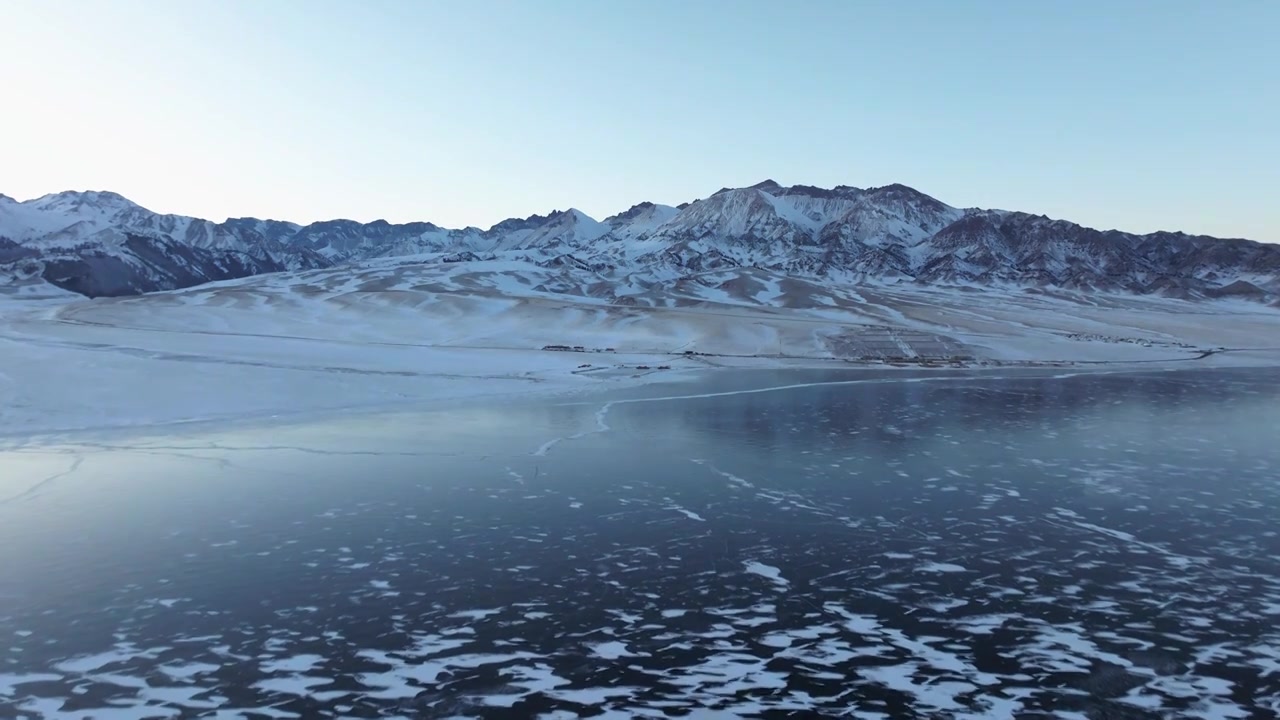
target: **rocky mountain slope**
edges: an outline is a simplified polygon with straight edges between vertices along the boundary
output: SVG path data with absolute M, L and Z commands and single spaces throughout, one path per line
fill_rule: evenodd
M 276 271 L 316 269 L 386 257 L 413 256 L 429 263 L 508 259 L 573 270 L 591 282 L 628 288 L 669 284 L 702 272 L 750 267 L 833 284 L 910 282 L 945 285 L 995 285 L 1115 291 L 1196 299 L 1230 296 L 1275 303 L 1280 293 L 1280 245 L 1170 233 L 1143 235 L 1089 229 L 1066 221 L 1016 212 L 954 208 L 904 185 L 875 188 L 784 186 L 768 181 L 746 188 L 725 188 L 702 200 L 675 207 L 644 203 L 599 222 L 574 209 L 504 221 L 488 229 L 446 229 L 427 222 L 401 224 L 332 220 L 305 225 L 244 217 L 219 223 L 188 217 L 157 214 L 111 192 L 63 192 L 20 203 L 0 194 L 0 286 L 45 283 L 88 296 L 130 295 Z

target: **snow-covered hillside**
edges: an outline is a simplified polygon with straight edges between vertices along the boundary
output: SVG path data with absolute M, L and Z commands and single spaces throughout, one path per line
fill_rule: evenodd
M 222 223 L 153 213 L 112 192 L 63 192 L 20 203 L 0 195 L 0 285 L 31 287 L 41 282 L 88 296 L 128 295 L 284 270 L 318 269 L 380 258 L 411 256 L 458 261 L 499 260 L 591 269 L 605 283 L 652 288 L 713 270 L 757 268 L 837 287 L 872 281 L 902 281 L 944 286 L 1009 286 L 1115 291 L 1192 299 L 1232 296 L 1274 304 L 1280 295 L 1280 246 L 1169 233 L 1140 236 L 1114 231 L 1101 232 L 1066 222 L 1017 212 L 957 209 L 901 184 L 877 188 L 786 186 L 767 181 L 745 188 L 725 188 L 704 199 L 676 207 L 642 203 L 600 222 L 575 209 L 502 221 L 488 230 L 442 228 L 426 221 L 403 224 L 333 220 L 303 226 L 274 220 L 234 219 Z
M 1280 310 L 1238 299 L 1180 300 L 1121 293 L 1037 290 L 1002 285 L 981 289 L 881 283 L 841 286 L 757 268 L 728 268 L 690 274 L 665 282 L 610 274 L 573 263 L 496 260 L 449 262 L 416 256 L 379 259 L 341 267 L 263 275 L 132 297 L 77 299 L 68 293 L 46 299 L 0 298 L 0 435 L 212 419 L 417 406 L 485 396 L 525 395 L 686 378 L 715 367 L 969 368 L 992 373 L 1025 372 L 1024 365 L 1054 367 L 1046 372 L 1280 363 Z

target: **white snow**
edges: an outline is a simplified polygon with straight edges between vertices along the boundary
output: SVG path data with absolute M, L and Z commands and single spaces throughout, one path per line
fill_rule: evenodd
M 744 561 L 743 565 L 746 572 L 764 577 L 774 583 L 778 590 L 784 591 L 790 588 L 790 582 L 783 577 L 779 568 L 756 561 Z
M 494 608 L 495 609 L 475 609 L 458 611 L 449 615 L 450 618 L 456 618 L 476 620 L 482 620 L 492 615 L 500 614 L 503 610 Z
M 672 380 L 717 367 L 849 367 L 838 359 L 878 343 L 915 352 L 936 335 L 949 337 L 977 358 L 995 361 L 1080 363 L 1063 372 L 1280 363 L 1280 350 L 1268 350 L 1266 338 L 1280 338 L 1280 311 L 1241 301 L 1188 302 L 1094 294 L 1085 301 L 993 289 L 977 293 L 935 287 L 823 286 L 754 269 L 722 271 L 682 285 L 638 290 L 646 305 L 619 305 L 591 288 L 587 275 L 508 260 L 440 264 L 399 258 L 328 270 L 262 276 L 131 298 L 26 300 L 0 296 L 0 436 L 16 437 L 67 431 L 432 406 L 478 398 L 585 391 L 611 386 Z M 542 352 L 544 345 L 583 346 L 584 352 Z M 1197 347 L 1236 350 L 1196 360 Z M 672 371 L 638 370 L 639 366 L 671 365 Z M 544 453 L 563 439 L 548 439 Z M 688 349 L 711 355 L 685 357 Z
M 174 680 L 190 680 L 198 675 L 214 672 L 218 670 L 220 666 L 207 663 L 193 662 L 180 665 L 163 665 L 158 668 L 162 673 Z
M 610 228 L 613 236 L 625 241 L 630 241 L 652 231 L 673 218 L 679 213 L 679 209 L 667 205 L 655 204 L 642 210 L 632 217 L 624 220 L 619 216 L 610 217 L 604 221 Z M 628 247 L 636 244 L 628 242 Z
M 599 658 L 607 660 L 614 660 L 627 657 L 638 657 L 639 655 L 629 650 L 626 643 L 617 641 L 610 641 L 608 642 L 598 643 L 591 645 L 592 653 Z
M 705 522 L 705 519 L 697 513 L 678 506 L 673 506 L 671 509 L 683 515 L 692 520 L 700 522 Z
M 936 573 L 954 573 L 967 572 L 966 568 L 960 565 L 950 563 L 934 562 L 930 562 L 924 564 L 919 567 L 919 572 Z
M 724 478 L 730 482 L 732 486 L 747 488 L 755 488 L 752 483 L 732 473 L 720 469 L 713 465 L 710 465 L 701 460 L 692 460 L 697 464 L 704 465 L 712 472 Z
M 111 226 L 123 212 L 138 207 L 127 201 L 117 202 L 108 197 L 99 202 L 87 197 L 85 202 L 77 202 L 67 193 L 58 193 L 23 202 L 17 202 L 0 197 L 0 235 L 17 240 L 28 240 L 76 226 L 79 235 L 84 236 Z

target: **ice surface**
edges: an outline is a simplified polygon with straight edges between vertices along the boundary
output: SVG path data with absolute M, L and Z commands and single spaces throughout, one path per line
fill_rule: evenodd
M 678 506 L 673 506 L 672 509 L 677 512 L 692 520 L 700 522 L 705 522 L 705 519 L 697 513 Z
M 311 670 L 324 661 L 322 656 L 311 654 L 304 654 L 280 659 L 272 660 L 262 664 L 262 671 L 267 672 L 284 672 L 303 673 Z
M 369 482 L 344 483 L 358 503 L 326 498 L 290 523 L 234 524 L 220 534 L 190 538 L 194 551 L 296 567 L 323 581 L 265 605 L 261 624 L 199 616 L 219 598 L 166 582 L 136 589 L 136 602 L 118 602 L 120 642 L 49 655 L 43 643 L 59 635 L 37 606 L 6 640 L 50 659 L 12 667 L 39 676 L 0 675 L 0 707 L 51 718 L 94 717 L 103 696 L 120 716 L 259 716 L 258 710 L 354 716 L 356 707 L 393 715 L 406 707 L 513 716 L 571 712 L 606 717 L 811 715 L 894 718 L 905 711 L 947 720 L 1029 716 L 1051 706 L 1054 717 L 1126 716 L 1142 709 L 1168 718 L 1241 717 L 1271 710 L 1280 667 L 1273 622 L 1280 597 L 1271 555 L 1274 458 L 1264 429 L 1261 445 L 1222 443 L 1218 420 L 1267 403 L 1274 372 L 1156 373 L 1076 379 L 960 380 L 943 372 L 828 392 L 794 382 L 795 404 L 776 386 L 709 392 L 651 391 L 620 400 L 556 404 L 549 412 L 574 420 L 546 431 L 563 437 L 549 460 L 524 454 L 544 441 L 526 420 L 548 410 L 541 403 L 487 431 L 502 442 L 515 426 L 528 431 L 519 445 L 481 463 L 432 456 L 433 477 L 372 504 Z M 576 468 L 569 433 L 586 431 L 614 450 L 635 442 L 636 417 L 675 417 L 728 408 L 743 411 L 743 426 L 764 415 L 779 445 L 748 446 L 721 424 L 639 472 L 600 479 L 594 467 Z M 639 442 L 684 439 L 699 426 L 649 422 Z M 206 463 L 197 443 L 165 437 L 155 453 L 180 453 L 189 468 Z M 300 464 L 293 441 L 253 458 L 283 457 L 298 471 L 329 465 L 328 456 Z M 398 466 L 399 459 L 361 457 L 358 472 Z M 1112 402 L 1151 393 L 1150 415 Z M 1216 389 L 1213 402 L 1189 406 L 1197 382 Z M 1131 431 L 1135 416 L 1160 419 L 1161 432 Z M 848 402 L 873 400 L 880 410 L 853 416 Z M 400 439 L 423 444 L 421 424 Z M 462 466 L 476 466 L 476 475 L 448 480 Z M 462 411 L 426 414 L 466 420 Z M 783 441 L 793 453 L 770 455 Z
M 25 673 L 21 674 L 9 673 L 0 673 L 0 698 L 17 696 L 17 686 L 28 683 L 51 681 L 61 679 L 61 675 L 50 673 Z

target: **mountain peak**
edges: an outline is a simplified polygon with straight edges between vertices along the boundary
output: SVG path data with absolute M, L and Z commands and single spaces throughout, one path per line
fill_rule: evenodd
M 865 191 L 870 194 L 885 195 L 904 195 L 927 196 L 914 188 L 898 183 L 892 183 L 888 185 L 877 187 L 869 188 Z
M 500 221 L 489 228 L 486 232 L 490 233 L 509 232 L 518 230 L 527 229 L 543 224 L 559 211 L 554 211 L 546 216 L 534 214 L 526 218 L 510 218 Z
M 653 202 L 643 201 L 632 206 L 626 210 L 616 214 L 607 218 L 605 222 L 614 222 L 631 220 L 637 217 L 656 206 Z
M 861 189 L 849 186 L 840 185 L 830 189 L 807 185 L 796 185 L 786 188 L 782 188 L 778 191 L 786 195 L 795 195 L 821 199 L 852 199 L 864 194 Z
M 553 211 L 548 217 L 548 219 L 564 219 L 575 223 L 582 222 L 595 222 L 595 220 L 582 211 L 575 208 L 571 207 L 563 211 Z
M 119 204 L 123 203 L 133 205 L 132 201 L 113 191 L 93 190 L 67 190 L 48 194 L 34 201 L 59 201 L 74 200 L 84 202 Z
M 139 209 L 141 207 L 116 192 L 91 190 L 83 191 L 72 190 L 49 194 L 22 204 L 41 210 L 72 213 L 88 211 L 95 212 Z
M 623 212 L 607 218 L 604 222 L 617 239 L 631 239 L 652 231 L 672 219 L 680 212 L 678 208 L 646 201 L 635 205 Z
M 774 195 L 799 195 L 822 199 L 842 198 L 851 199 L 865 193 L 862 189 L 845 185 L 839 185 L 831 189 L 808 185 L 784 186 L 772 179 L 767 179 L 745 188 L 720 188 L 713 196 L 740 190 L 751 190 L 764 192 Z M 895 186 L 909 190 L 903 186 Z
M 918 207 L 926 207 L 935 212 L 943 212 L 951 207 L 935 198 L 908 186 L 897 183 L 884 186 L 866 189 L 865 194 L 875 198 L 892 202 L 912 204 Z
M 771 192 L 782 190 L 782 186 L 772 179 L 768 179 L 747 187 L 723 187 L 715 192 L 709 197 L 713 197 L 727 193 L 739 191 L 754 190 L 758 191 Z

